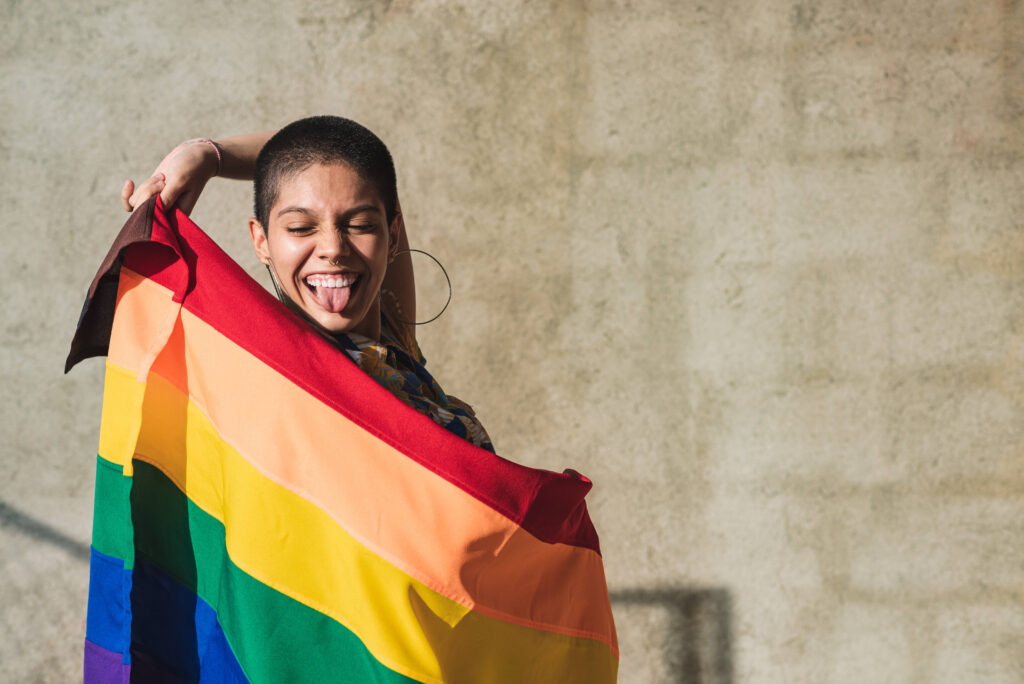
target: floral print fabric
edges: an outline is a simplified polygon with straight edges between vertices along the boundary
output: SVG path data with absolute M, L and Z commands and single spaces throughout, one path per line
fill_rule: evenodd
M 337 336 L 336 340 L 347 355 L 365 372 L 405 403 L 429 417 L 444 428 L 470 442 L 493 453 L 494 449 L 489 436 L 469 405 L 445 393 L 425 367 L 425 363 L 413 336 L 407 333 L 403 335 L 405 344 L 400 341 L 395 329 L 401 329 L 405 326 L 390 324 L 386 315 L 382 319 L 380 343 L 357 333 L 347 333 Z

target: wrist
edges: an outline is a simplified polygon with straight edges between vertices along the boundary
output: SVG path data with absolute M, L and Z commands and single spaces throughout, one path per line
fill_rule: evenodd
M 219 145 L 211 139 L 207 138 L 199 138 L 198 141 L 209 146 L 216 156 L 216 175 L 220 175 L 223 168 L 223 162 L 222 153 Z
M 183 144 L 201 146 L 204 150 L 204 154 L 216 168 L 212 176 L 217 176 L 221 175 L 223 168 L 223 158 L 220 146 L 214 140 L 207 138 L 196 138 L 187 141 Z

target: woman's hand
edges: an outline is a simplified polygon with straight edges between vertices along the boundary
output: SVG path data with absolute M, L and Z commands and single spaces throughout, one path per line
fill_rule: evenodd
M 152 175 L 137 187 L 131 179 L 127 180 L 122 189 L 121 196 L 124 209 L 129 212 L 159 192 L 164 207 L 169 208 L 176 204 L 186 215 L 190 213 L 207 182 L 217 174 L 219 165 L 217 151 L 210 142 L 203 140 L 190 140 L 177 145 L 160 163 Z

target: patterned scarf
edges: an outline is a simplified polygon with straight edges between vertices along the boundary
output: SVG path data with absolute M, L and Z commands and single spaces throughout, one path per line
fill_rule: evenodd
M 399 326 L 390 325 L 386 313 L 382 317 L 381 342 L 376 341 L 356 333 L 341 334 L 333 338 L 358 367 L 406 404 L 429 417 L 436 423 L 473 444 L 494 453 L 494 448 L 488 435 L 471 406 L 453 396 L 446 394 L 425 367 L 425 361 L 412 335 L 407 334 L 403 344 L 392 329 Z M 416 356 L 410 353 L 405 349 L 412 349 Z

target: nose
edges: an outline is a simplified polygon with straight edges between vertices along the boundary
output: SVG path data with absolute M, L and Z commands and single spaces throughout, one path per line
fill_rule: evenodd
M 322 232 L 317 247 L 319 256 L 328 260 L 334 260 L 338 258 L 348 256 L 352 247 L 348 244 L 348 236 L 342 231 L 332 230 Z

